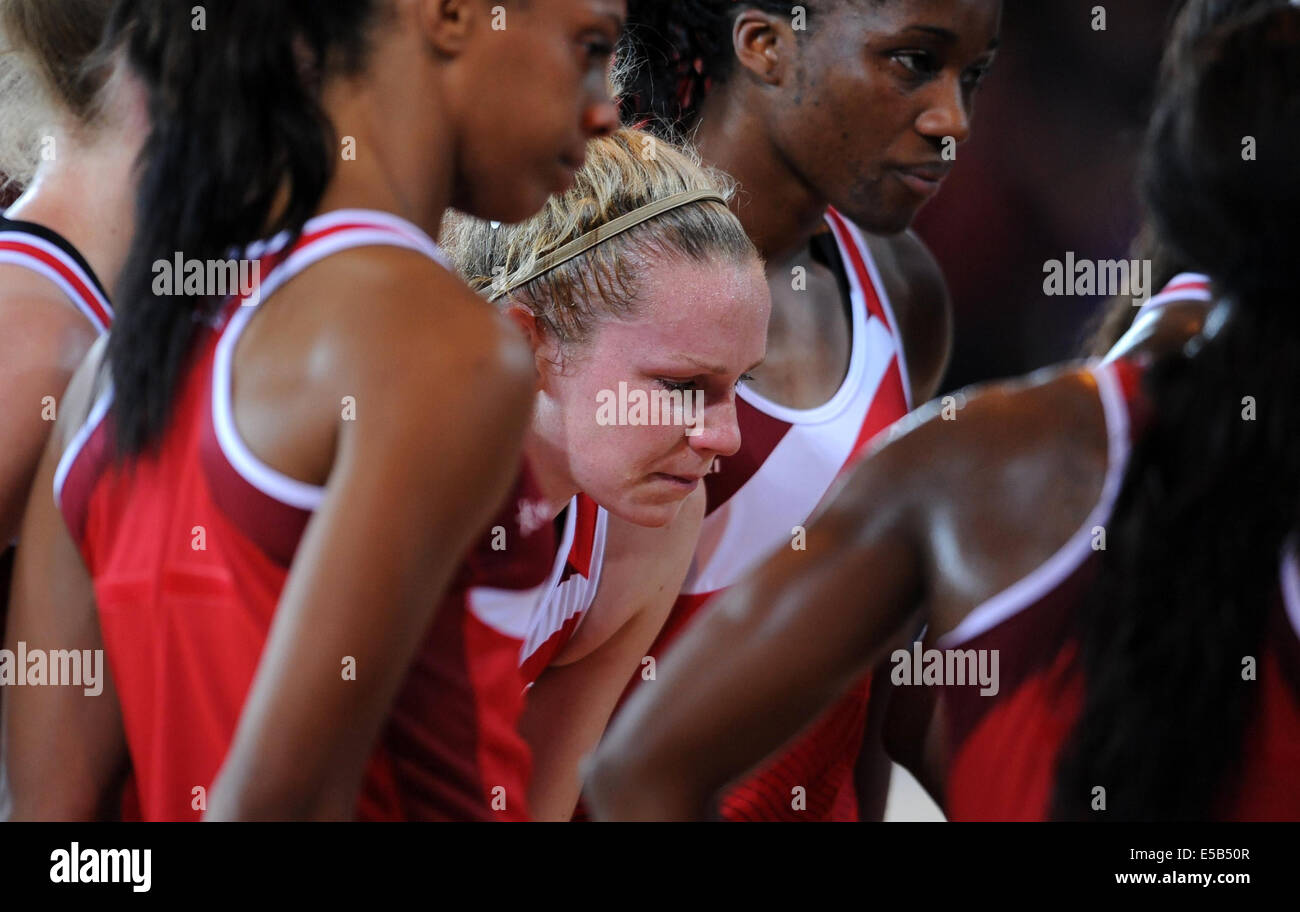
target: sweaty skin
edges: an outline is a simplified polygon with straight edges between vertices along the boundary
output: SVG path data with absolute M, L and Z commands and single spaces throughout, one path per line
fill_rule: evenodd
M 588 792 L 598 819 L 699 819 L 718 788 L 765 758 L 836 698 L 842 689 L 928 623 L 927 644 L 952 629 L 975 607 L 1043 565 L 1085 523 L 1101 496 L 1109 459 L 1108 433 L 1094 377 L 1079 367 L 1046 370 L 1019 381 L 969 390 L 915 412 L 894 428 L 889 440 L 848 474 L 808 530 L 807 551 L 783 550 L 719 599 L 660 664 L 658 686 L 640 690 L 614 721 L 589 771 Z M 896 688 L 883 735 L 893 758 L 912 772 L 943 807 L 943 707 L 931 688 Z M 1138 361 L 1176 355 L 1199 333 L 1204 320 L 1188 317 L 1181 303 L 1151 316 L 1164 327 L 1125 351 Z
M 508 310 L 534 346 L 539 391 L 526 452 L 555 514 L 580 490 L 609 512 L 605 553 L 598 591 L 572 638 L 530 689 L 521 728 L 534 753 L 529 807 L 538 820 L 570 820 L 582 790 L 580 762 L 595 747 L 624 688 L 660 631 L 686 576 L 704 514 L 705 494 L 701 479 L 716 458 L 732 456 L 742 444 L 736 417 L 736 383 L 763 359 L 770 302 L 760 263 L 755 259 L 741 264 L 684 262 L 674 258 L 645 265 L 634 314 L 600 319 L 588 339 L 568 352 L 543 335 L 530 310 L 514 304 Z M 698 426 L 601 426 L 593 419 L 597 395 L 622 383 L 647 392 L 681 389 L 688 395 L 703 393 L 703 416 Z M 693 491 L 658 477 L 664 472 L 696 479 Z
M 325 499 L 303 534 L 228 755 L 208 794 L 206 819 L 333 819 L 353 817 L 363 770 L 414 651 L 461 559 L 515 478 L 533 397 L 529 348 L 509 324 L 449 272 L 412 251 L 376 247 L 350 250 L 321 261 L 286 284 L 248 326 L 234 353 L 233 408 L 236 425 L 256 457 L 291 478 L 326 487 Z M 563 0 L 535 19 L 525 6 L 510 9 L 518 28 L 492 32 L 483 5 L 469 0 L 425 0 L 398 6 L 394 19 L 377 24 L 370 65 L 364 73 L 327 84 L 322 101 L 338 133 L 353 136 L 367 153 L 337 169 L 318 209 L 365 208 L 396 212 L 434 235 L 450 204 L 484 217 L 522 219 L 571 182 L 574 159 L 589 138 L 617 128 L 601 50 L 616 42 L 624 9 L 622 0 Z M 29 688 L 5 695 L 6 759 L 17 819 L 86 819 L 100 814 L 126 760 L 118 700 L 108 683 L 100 697 L 88 701 L 66 688 Z M 26 514 L 15 574 L 10 641 L 55 642 L 66 648 L 102 648 L 91 581 L 49 493 L 60 447 L 47 447 Z M 90 408 L 90 383 L 73 384 L 54 438 L 61 443 Z M 339 688 L 338 657 L 344 654 L 376 672 Z M 461 160 L 467 150 L 495 145 L 495 170 L 483 173 L 486 151 L 471 169 Z M 344 395 L 358 402 L 355 420 L 340 420 Z M 499 111 L 519 111 L 502 125 Z
M 925 408 L 902 423 L 901 434 L 855 468 L 808 530 L 807 551 L 784 549 L 712 605 L 660 664 L 656 686 L 639 689 L 612 724 L 589 772 L 588 792 L 598 819 L 698 819 L 705 816 L 714 792 L 776 750 L 924 622 L 936 637 L 953 628 L 970 609 L 1028 574 L 1059 549 L 1083 523 L 1100 496 L 1107 463 L 1107 433 L 1094 379 L 1082 370 L 1065 371 L 971 393 L 953 421 L 942 420 L 938 406 Z
M 43 162 L 21 197 L 5 212 L 11 219 L 36 223 L 57 232 L 77 249 L 110 294 L 126 257 L 134 220 L 132 171 L 147 125 L 144 100 L 138 85 L 118 70 L 101 92 L 101 114 L 94 128 L 76 122 L 71 114 L 62 114 L 52 135 L 60 155 Z M 0 264 L 0 389 L 7 391 L 0 404 L 0 552 L 17 534 L 28 492 L 52 425 L 42 405 L 45 396 L 58 400 L 96 338 L 96 331 L 71 301 L 48 279 L 18 265 Z
M 884 4 L 834 4 L 818 14 L 819 22 L 806 33 L 794 33 L 788 17 L 750 9 L 738 14 L 731 33 L 735 59 L 731 74 L 707 95 L 693 137 L 705 162 L 731 174 L 741 186 L 732 206 L 765 259 L 773 304 L 767 358 L 748 385 L 764 397 L 790 407 L 809 410 L 831 399 L 848 371 L 851 338 L 849 318 L 833 272 L 811 254 L 812 235 L 826 230 L 823 213 L 831 205 L 864 230 L 896 319 L 911 386 L 911 402 L 924 403 L 936 394 L 946 372 L 952 344 L 951 302 L 937 261 L 908 227 L 937 186 L 921 191 L 903 176 L 911 168 L 941 180 L 955 163 L 943 155 L 969 138 L 976 90 L 997 51 L 1001 12 L 1000 0 L 915 0 Z M 860 818 L 881 818 L 890 767 L 879 745 L 888 687 L 875 687 L 856 775 Z M 807 287 L 795 291 L 791 277 L 801 268 Z

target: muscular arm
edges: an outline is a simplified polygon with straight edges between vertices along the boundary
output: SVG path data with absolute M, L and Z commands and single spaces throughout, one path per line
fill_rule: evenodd
M 60 400 L 71 377 L 95 339 L 95 333 L 84 317 L 60 296 L 32 284 L 46 281 L 15 267 L 0 267 L 0 279 L 7 283 L 5 298 L 0 304 L 0 388 L 5 392 L 0 398 L 0 519 L 0 551 L 16 536 L 32 481 L 52 426 L 45 399 Z
M 913 621 L 923 585 L 923 566 L 906 485 L 896 484 L 914 456 L 899 441 L 860 465 L 827 509 L 809 527 L 805 551 L 784 550 L 710 605 L 659 665 L 657 681 L 638 690 L 615 719 L 595 756 L 586 789 L 594 812 L 600 819 L 695 819 L 703 817 L 713 795 L 727 783 L 757 764 L 806 726 L 877 661 L 886 645 Z
M 338 435 L 324 501 L 311 519 L 295 558 L 229 752 L 211 791 L 207 819 L 315 819 L 352 817 L 367 760 L 416 651 L 466 550 L 490 519 L 517 473 L 523 432 L 531 409 L 531 360 L 521 340 L 508 337 L 497 316 L 449 276 L 423 261 L 396 275 L 334 275 L 352 257 L 344 253 L 314 269 L 298 298 L 319 307 L 323 334 L 311 356 L 323 363 L 317 395 L 334 411 Z M 343 395 L 355 396 L 356 420 L 336 421 Z M 356 680 L 342 680 L 344 657 L 355 659 Z M 349 295 L 319 293 L 331 286 L 348 288 Z
M 4 762 L 14 802 L 13 817 L 19 820 L 86 820 L 116 814 L 115 803 L 127 762 L 125 738 L 113 679 L 104 663 L 101 693 L 90 695 L 80 686 L 4 687 Z M 63 401 L 60 418 L 39 465 L 24 519 L 13 580 L 10 616 L 4 646 L 13 651 L 21 640 L 34 649 L 103 650 L 93 589 L 89 575 L 53 498 L 53 479 L 64 443 L 89 409 L 95 368 L 104 347 L 97 343 L 77 373 Z
M 607 533 L 605 563 L 597 597 L 573 641 L 531 688 L 520 728 L 533 749 L 533 778 L 529 803 L 536 820 L 569 820 L 582 790 L 580 763 L 597 744 L 618 701 L 666 619 L 687 572 L 698 536 L 705 503 L 703 487 L 690 496 L 673 522 L 660 529 L 647 529 L 610 517 Z

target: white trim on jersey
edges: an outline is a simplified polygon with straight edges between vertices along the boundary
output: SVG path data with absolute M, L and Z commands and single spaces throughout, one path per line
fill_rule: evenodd
M 260 305 L 282 285 L 316 263 L 343 250 L 371 246 L 394 246 L 418 251 L 446 267 L 446 257 L 435 242 L 414 225 L 390 214 L 360 210 L 336 210 L 309 220 L 301 231 L 304 237 L 345 224 L 358 223 L 365 227 L 342 228 L 337 233 L 311 242 L 292 253 L 267 276 L 257 291 L 257 306 L 241 306 L 222 333 L 216 348 L 212 384 L 212 416 L 218 444 L 230 465 L 252 486 L 273 499 L 301 510 L 314 511 L 323 501 L 326 489 L 287 476 L 260 460 L 243 441 L 233 418 L 232 387 L 232 366 L 235 348 L 242 333 Z M 245 255 L 258 258 L 283 247 L 289 236 L 283 233 L 272 240 L 251 245 Z
M 581 615 L 574 632 L 582 625 L 597 593 L 602 573 L 608 521 L 608 512 L 602 507 L 597 507 L 588 577 L 577 573 L 562 581 L 554 574 L 545 593 L 539 601 L 520 653 L 521 666 L 575 615 Z M 570 537 L 567 543 L 560 552 L 566 561 L 574 539 Z M 575 497 L 570 506 L 573 517 L 577 516 L 579 499 Z
M 864 354 L 855 398 L 858 407 L 820 425 L 794 424 L 749 479 L 729 498 L 705 518 L 688 579 L 682 591 L 691 594 L 715 592 L 732 585 L 776 550 L 789 544 L 795 527 L 804 524 L 817 508 L 851 456 L 874 397 L 891 364 L 895 348 L 893 338 L 878 320 L 869 320 L 859 335 Z M 810 467 L 828 467 L 825 478 L 810 474 Z M 873 391 L 870 396 L 863 395 L 864 389 Z
M 101 335 L 110 328 L 86 301 L 84 297 L 68 279 L 48 264 L 30 255 L 17 251 L 0 251 L 0 264 L 18 265 L 38 274 L 54 283 Z M 42 237 L 19 230 L 0 231 L 0 242 L 21 243 L 38 249 L 57 260 L 77 277 L 106 315 L 111 320 L 113 312 L 111 305 L 100 291 L 96 282 L 65 250 Z
M 793 425 L 810 425 L 830 422 L 850 407 L 860 390 L 867 359 L 867 348 L 862 342 L 869 321 L 865 292 L 858 283 L 848 254 L 836 236 L 846 273 L 850 275 L 851 327 L 849 364 L 844 380 L 829 400 L 811 409 L 797 409 L 774 402 L 742 383 L 737 388 L 737 395 L 763 413 Z
M 864 232 L 851 220 L 841 214 L 841 218 L 853 236 L 859 248 L 863 253 L 863 259 L 880 303 L 890 323 L 896 344 L 897 358 L 902 385 L 908 410 L 914 410 L 917 404 L 913 402 L 913 393 L 899 321 L 892 307 L 892 303 L 874 257 L 870 253 L 870 249 Z M 846 261 L 844 265 L 846 270 L 853 267 Z
M 948 648 L 975 638 L 1036 603 L 1071 576 L 1092 554 L 1093 529 L 1106 523 L 1111 515 L 1123 481 L 1130 450 L 1129 412 L 1122 388 L 1111 364 L 1093 364 L 1089 371 L 1096 379 L 1108 433 L 1108 466 L 1100 499 L 1081 526 L 1055 554 L 1017 582 L 977 606 L 954 628 L 938 639 L 937 648 Z
M 1174 301 L 1195 301 L 1208 302 L 1212 300 L 1212 293 L 1209 288 L 1211 281 L 1209 276 L 1197 273 L 1185 272 L 1176 276 L 1158 293 L 1143 303 L 1139 309 L 1133 321 L 1135 323 L 1146 315 Z M 1200 284 L 1207 287 L 1180 287 L 1178 286 L 1199 286 Z
M 750 569 L 790 542 L 795 526 L 803 525 L 818 507 L 848 461 L 892 362 L 897 360 L 905 389 L 907 385 L 900 340 L 882 321 L 869 314 L 866 291 L 860 284 L 849 250 L 828 216 L 849 284 L 853 327 L 849 368 L 843 384 L 826 404 L 809 410 L 791 409 L 771 401 L 740 385 L 738 395 L 757 410 L 791 426 L 757 470 L 727 500 L 706 516 L 682 594 L 697 595 L 716 592 L 736 583 Z M 850 242 L 857 243 L 877 295 L 890 320 L 894 319 L 879 273 L 861 232 L 850 226 Z
M 69 473 L 87 442 L 103 421 L 108 413 L 113 399 L 113 387 L 110 382 L 105 387 L 61 456 L 56 468 L 53 484 L 55 503 L 61 510 L 63 488 Z
M 513 590 L 482 586 L 470 587 L 467 593 L 467 604 L 475 616 L 486 625 L 507 636 L 522 641 L 527 638 L 542 599 L 555 588 L 563 573 L 576 534 L 577 514 L 577 498 L 570 502 L 563 535 L 546 582 L 526 590 Z

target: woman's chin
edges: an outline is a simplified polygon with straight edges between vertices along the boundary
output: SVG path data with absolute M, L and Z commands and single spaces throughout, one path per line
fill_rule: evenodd
M 685 496 L 668 501 L 621 503 L 615 508 L 605 507 L 611 515 L 631 524 L 649 528 L 659 528 L 669 524 L 677 516 Z

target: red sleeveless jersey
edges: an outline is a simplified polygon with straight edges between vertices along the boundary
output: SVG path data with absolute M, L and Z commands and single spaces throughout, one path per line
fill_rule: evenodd
M 1028 576 L 977 607 L 935 645 L 940 649 L 999 650 L 999 686 L 996 695 L 981 695 L 979 686 L 944 686 L 942 696 L 947 726 L 945 803 L 951 820 L 1043 820 L 1049 815 L 1055 783 L 1055 763 L 1081 712 L 1086 684 L 1077 663 L 1073 621 L 1097 572 L 1098 557 L 1092 546 L 1093 530 L 1109 520 L 1124 477 L 1133 435 L 1133 415 L 1141 415 L 1140 369 L 1122 359 L 1093 367 L 1108 427 L 1109 463 L 1101 500 L 1073 537 L 1057 553 Z M 1243 772 L 1239 790 L 1222 812 L 1231 819 L 1300 819 L 1300 581 L 1293 542 L 1282 556 L 1279 585 L 1270 602 L 1265 644 L 1259 665 L 1258 710 L 1242 744 Z
M 172 419 L 157 448 L 121 470 L 111 460 L 111 388 L 101 397 L 67 450 L 56 474 L 56 498 L 93 579 L 108 661 L 117 689 L 145 820 L 198 820 L 195 787 L 210 788 L 226 756 L 299 541 L 325 490 L 290 478 L 258 460 L 237 433 L 231 409 L 231 364 L 238 337 L 258 308 L 230 300 L 216 327 L 204 327 L 176 394 Z M 462 564 L 408 672 L 365 773 L 356 817 L 367 820 L 521 820 L 527 817 L 528 750 L 515 725 L 523 704 L 518 655 L 535 606 L 556 561 L 554 526 L 537 518 L 540 496 L 526 468 L 491 529 L 504 528 L 509 547 L 496 551 L 499 535 L 487 534 Z M 385 213 L 341 210 L 312 219 L 291 250 L 283 237 L 247 252 L 262 263 L 260 297 L 263 302 L 288 279 L 335 251 L 382 244 L 410 248 L 444 263 L 437 245 L 415 226 Z
M 10 219 L 0 213 L 0 265 L 17 266 L 41 276 L 52 282 L 100 335 L 108 331 L 112 321 L 112 310 L 106 291 L 91 267 L 76 248 L 59 234 L 39 224 Z M 14 553 L 11 542 L 0 542 L 0 639 L 4 634 Z
M 575 635 L 593 602 L 600 583 L 608 518 L 607 512 L 583 493 L 572 499 L 568 509 L 559 552 L 567 557 L 549 580 L 532 618 L 520 655 L 521 670 L 527 686 L 531 686 Z
M 836 479 L 862 454 L 874 437 L 910 411 L 910 390 L 902 344 L 883 283 L 862 231 L 833 209 L 825 215 L 847 282 L 852 330 L 850 361 L 845 381 L 829 401 L 813 409 L 797 410 L 773 402 L 742 385 L 738 388 L 737 414 L 742 440 L 739 452 L 718 462 L 705 480 L 707 505 L 699 542 L 682 592 L 650 653 L 658 661 L 708 601 L 729 587 L 779 549 L 791 545 L 795 527 L 802 526 L 815 511 Z M 795 821 L 858 820 L 853 774 L 865 730 L 870 678 L 862 680 L 803 734 L 755 774 L 723 795 L 719 810 L 725 819 L 735 821 Z M 628 691 L 642 682 L 638 673 Z
M 73 245 L 56 232 L 37 224 L 10 219 L 0 214 L 0 264 L 17 265 L 43 276 L 53 282 L 95 329 L 100 334 L 106 333 L 111 325 L 113 312 L 106 292 L 93 270 Z
M 11 219 L 0 213 L 0 264 L 17 266 L 40 275 L 52 282 L 101 336 L 111 327 L 113 312 L 106 291 L 91 267 L 78 250 L 60 234 L 40 224 Z M 4 637 L 14 556 L 13 542 L 0 542 L 0 641 Z M 134 797 L 128 785 L 126 817 L 134 817 Z M 0 787 L 0 817 L 3 817 L 4 793 Z

